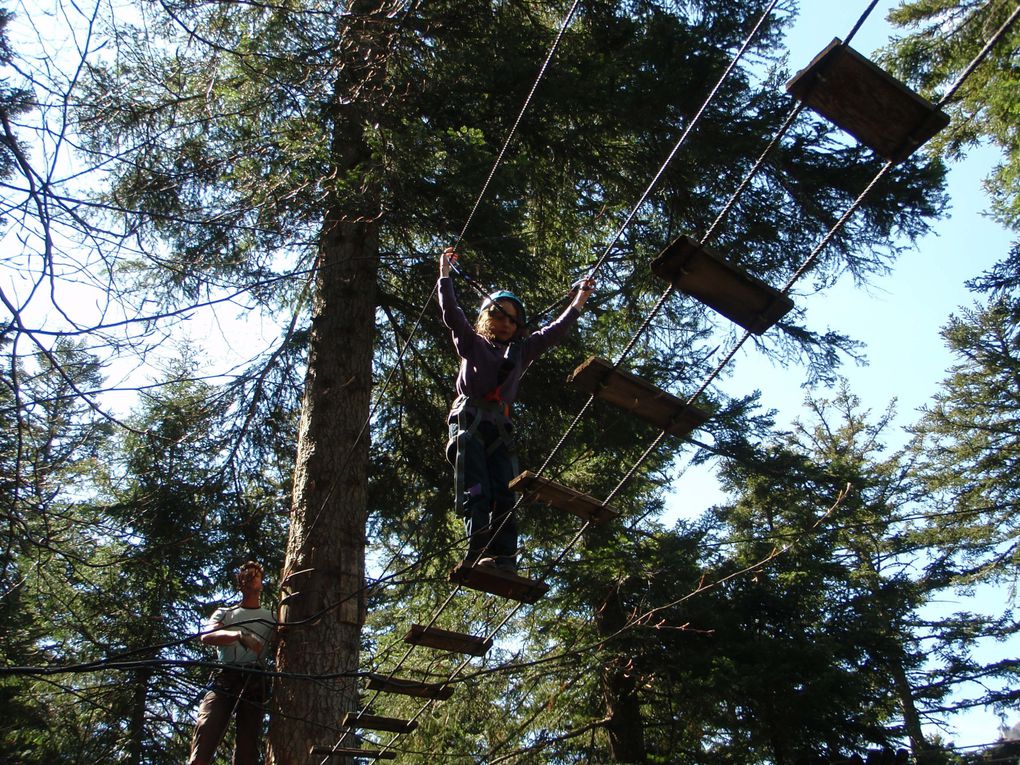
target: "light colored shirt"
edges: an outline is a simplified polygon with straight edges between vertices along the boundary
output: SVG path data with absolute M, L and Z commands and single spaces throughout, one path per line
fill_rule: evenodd
M 210 619 L 210 623 L 219 623 L 222 628 L 235 628 L 257 637 L 262 643 L 262 650 L 256 653 L 238 643 L 216 646 L 220 663 L 241 665 L 258 663 L 268 652 L 270 642 L 276 623 L 276 618 L 268 609 L 260 608 L 249 609 L 238 606 L 223 607 L 216 610 Z

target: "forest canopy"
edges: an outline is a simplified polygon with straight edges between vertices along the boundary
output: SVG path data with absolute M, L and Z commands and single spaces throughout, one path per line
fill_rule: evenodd
M 1018 661 L 982 662 L 976 647 L 1017 634 L 1014 600 L 992 613 L 930 611 L 947 594 L 1016 583 L 1018 557 L 1015 491 L 1016 251 L 970 284 L 981 299 L 942 329 L 958 361 L 902 448 L 892 448 L 893 410 L 875 414 L 841 380 L 841 365 L 865 355 L 849 328 L 817 328 L 802 307 L 844 278 L 875 285 L 947 208 L 946 163 L 975 141 L 993 140 L 1005 157 L 988 182 L 993 214 L 1015 229 L 1011 65 L 1017 35 L 1013 2 L 902 3 L 891 22 L 929 25 L 895 43 L 876 61 L 947 112 L 950 127 L 901 161 L 890 161 L 787 93 L 791 64 L 782 53 L 795 2 L 468 0 L 251 3 L 132 0 L 123 4 L 16 6 L 0 13 L 0 164 L 5 363 L 0 387 L 3 545 L 0 549 L 0 761 L 166 763 L 187 759 L 196 700 L 216 662 L 196 638 L 216 606 L 237 601 L 232 572 L 250 558 L 266 567 L 264 602 L 284 623 L 265 671 L 275 679 L 264 746 L 267 763 L 307 763 L 311 746 L 387 749 L 404 762 L 667 762 L 792 764 L 900 756 L 926 763 L 969 759 L 932 731 L 969 707 L 1016 708 Z M 453 585 L 464 542 L 445 450 L 457 359 L 435 304 L 436 256 L 450 244 L 460 252 L 454 288 L 472 320 L 479 293 L 505 287 L 524 297 L 535 330 L 564 308 L 579 277 L 594 276 L 598 287 L 568 339 L 528 369 L 513 417 L 520 465 L 619 513 L 605 524 L 528 499 L 520 503 L 520 574 L 549 590 L 525 605 Z M 682 236 L 714 253 L 738 282 L 793 306 L 752 331 L 653 272 L 648 263 Z M 756 389 L 730 395 L 717 383 L 744 344 L 784 367 L 802 369 L 814 385 L 794 428 L 780 428 Z M 647 420 L 565 381 L 590 356 L 640 380 L 680 407 L 664 424 Z M 664 511 L 685 463 L 708 464 L 719 474 L 726 500 L 680 522 Z M 404 636 L 416 624 L 494 640 L 473 658 L 409 644 Z M 403 736 L 358 731 L 340 721 L 358 712 L 417 723 Z M 392 679 L 453 693 L 442 701 L 374 689 Z M 696 407 L 696 428 L 675 433 Z

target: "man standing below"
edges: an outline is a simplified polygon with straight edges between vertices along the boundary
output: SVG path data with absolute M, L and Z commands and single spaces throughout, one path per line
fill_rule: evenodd
M 258 562 L 248 561 L 237 572 L 236 579 L 242 598 L 240 604 L 215 610 L 199 637 L 203 644 L 216 646 L 219 662 L 225 666 L 213 672 L 208 689 L 199 707 L 192 743 L 189 765 L 209 765 L 232 715 L 236 717 L 234 765 L 257 765 L 259 743 L 268 686 L 263 660 L 275 629 L 276 619 L 270 611 L 261 607 L 260 598 L 263 588 L 263 568 Z

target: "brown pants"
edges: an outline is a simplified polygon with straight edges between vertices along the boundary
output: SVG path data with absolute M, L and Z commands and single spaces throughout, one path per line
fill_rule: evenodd
M 232 714 L 236 719 L 233 765 L 258 765 L 258 743 L 264 715 L 264 676 L 227 669 L 215 671 L 211 678 L 210 689 L 203 698 L 198 709 L 196 724 L 193 735 L 189 765 L 207 765 L 211 763 L 217 747 L 221 741 Z

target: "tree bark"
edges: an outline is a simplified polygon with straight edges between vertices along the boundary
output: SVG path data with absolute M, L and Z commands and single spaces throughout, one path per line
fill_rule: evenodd
M 126 765 L 139 765 L 143 762 L 144 746 L 146 739 L 146 713 L 148 706 L 149 693 L 154 671 L 151 666 L 142 668 L 134 673 L 131 705 L 127 736 L 127 758 Z M 161 605 L 169 601 L 162 593 L 164 587 L 160 586 L 158 593 L 152 597 L 146 605 L 144 621 L 144 631 L 137 636 L 137 646 L 150 647 L 158 642 L 153 626 L 161 616 Z M 158 657 L 158 652 L 149 648 L 141 658 L 155 661 Z
M 377 241 L 374 224 L 339 225 L 325 238 L 303 405 L 285 571 L 313 570 L 295 582 L 296 599 L 281 608 L 280 622 L 293 625 L 282 632 L 277 654 L 278 671 L 311 675 L 341 674 L 338 681 L 285 680 L 277 684 L 271 729 L 269 763 L 305 765 L 311 745 L 336 743 L 338 720 L 357 705 L 360 635 L 365 613 L 364 578 L 368 447 L 368 430 L 354 443 L 369 414 Z
M 284 573 L 312 569 L 294 582 L 292 589 L 300 594 L 281 608 L 282 633 L 277 652 L 277 670 L 286 673 L 337 676 L 327 680 L 283 678 L 275 689 L 267 761 L 273 765 L 307 765 L 310 746 L 336 744 L 340 738 L 339 722 L 345 712 L 357 709 L 360 637 L 365 615 L 364 580 L 371 389 L 378 265 L 378 198 L 368 137 L 373 109 L 380 103 L 378 85 L 382 76 L 382 45 L 368 15 L 349 18 L 340 34 L 344 54 L 330 115 L 334 125 L 332 153 L 338 190 L 328 204 L 321 237 L 318 270 L 313 299 L 308 364 L 302 408 L 289 535 Z M 343 746 L 356 746 L 349 737 Z
M 896 692 L 899 697 L 904 721 L 904 728 L 910 741 L 912 751 L 916 762 L 923 764 L 928 761 L 929 749 L 923 733 L 921 719 L 914 702 L 913 690 L 908 678 L 902 662 L 895 662 L 890 668 Z
M 640 702 L 636 694 L 637 680 L 637 669 L 631 665 L 631 659 L 624 655 L 616 655 L 602 668 L 602 684 L 605 703 L 606 729 L 608 733 L 610 754 L 613 762 L 626 763 L 643 763 L 647 761 Z M 595 623 L 599 636 L 613 635 L 624 626 L 626 616 L 619 599 L 618 586 L 614 584 L 596 613 Z
M 144 743 L 146 739 L 146 732 L 145 727 L 149 688 L 153 672 L 149 667 L 138 671 L 134 676 L 131 708 L 127 739 L 127 765 L 138 765 L 142 762 Z M 150 659 L 156 659 L 153 654 Z

